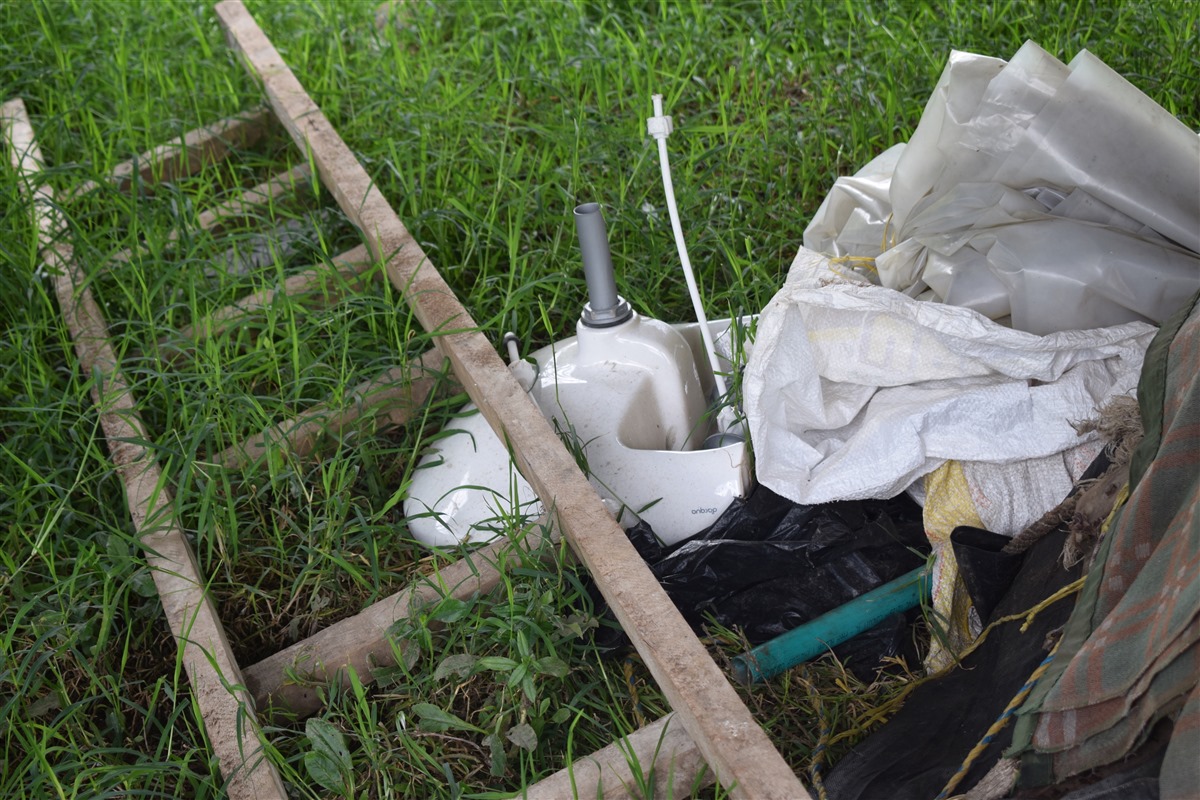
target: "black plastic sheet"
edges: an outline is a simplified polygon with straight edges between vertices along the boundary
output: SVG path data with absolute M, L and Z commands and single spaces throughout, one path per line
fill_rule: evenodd
M 886 797 L 895 800 L 927 800 L 937 795 L 1048 652 L 1047 635 L 1064 625 L 1074 605 L 1073 598 L 1053 603 L 1036 615 L 1026 628 L 1019 622 L 1001 625 L 955 669 L 916 688 L 897 713 L 834 766 L 825 783 L 830 800 L 872 800 Z M 1064 568 L 1058 560 L 1067 534 L 1060 528 L 1035 543 L 1018 561 L 1018 571 L 989 616 L 994 619 L 1028 611 L 1057 590 L 1078 578 L 1083 567 Z M 962 781 L 961 791 L 977 784 L 1012 741 L 1011 724 L 995 734 Z M 1109 465 L 1102 453 L 1080 479 L 1097 478 Z M 1000 569 L 985 565 L 983 571 L 1007 572 L 1009 564 Z
M 988 621 L 996 605 L 1008 590 L 1019 571 L 1024 558 L 1023 554 L 1006 554 L 1003 549 L 1011 540 L 1007 537 L 979 528 L 961 525 L 953 530 L 950 539 L 960 573 L 977 614 L 983 623 Z
M 626 532 L 689 624 L 699 633 L 707 622 L 742 631 L 752 646 L 766 642 L 923 564 L 929 549 L 923 530 L 920 508 L 905 497 L 886 501 L 858 501 L 806 506 L 796 504 L 760 486 L 747 499 L 736 501 L 709 529 L 672 547 L 664 547 L 643 523 Z M 882 657 L 898 654 L 908 638 L 906 615 L 896 615 L 834 651 L 857 667 L 877 664 Z M 615 649 L 628 641 L 610 625 L 597 634 L 597 645 Z
M 872 800 L 885 797 L 897 800 L 928 800 L 935 797 L 1046 654 L 1046 635 L 1066 621 L 1073 604 L 1062 600 L 1038 614 L 1024 633 L 1019 622 L 997 627 L 981 647 L 962 660 L 961 666 L 943 677 L 917 687 L 898 713 L 834 766 L 825 783 L 830 800 Z M 1064 570 L 1056 560 L 1066 535 L 1056 531 L 1034 545 L 1027 554 L 1014 584 L 993 612 L 999 616 L 1027 611 L 1044 597 L 1078 577 L 1079 569 Z M 1011 741 L 1011 725 L 1001 730 L 962 783 L 963 791 L 977 783 Z

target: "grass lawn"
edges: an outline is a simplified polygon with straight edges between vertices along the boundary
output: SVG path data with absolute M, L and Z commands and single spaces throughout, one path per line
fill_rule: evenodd
M 680 213 L 711 318 L 759 311 L 779 286 L 809 218 L 835 178 L 910 135 L 952 47 L 1008 58 L 1029 38 L 1065 61 L 1086 47 L 1194 129 L 1200 125 L 1200 3 L 576 2 L 414 1 L 379 29 L 372 2 L 248 2 L 253 13 L 489 337 L 517 330 L 527 351 L 570 333 L 585 295 L 570 209 L 579 201 L 604 203 L 620 289 L 637 311 L 674 322 L 691 316 L 663 202 L 654 144 L 644 133 L 652 92 L 663 93 L 677 130 L 670 141 Z M 383 279 L 324 308 L 283 300 L 169 363 L 163 356 L 205 314 L 360 243 L 355 232 L 316 181 L 300 185 L 297 202 L 271 204 L 256 224 L 296 221 L 300 240 L 249 275 L 212 268 L 255 241 L 247 225 L 213 235 L 196 229 L 196 216 L 228 192 L 304 161 L 281 133 L 248 153 L 147 194 L 104 187 L 65 204 L 77 255 L 90 275 L 194 548 L 240 663 L 245 667 L 393 592 L 454 554 L 432 554 L 409 539 L 399 505 L 418 452 L 465 399 L 441 395 L 419 424 L 381 433 L 363 425 L 308 459 L 274 455 L 263 470 L 221 469 L 211 454 L 426 350 L 431 342 Z M 5 156 L 0 187 L 0 797 L 219 797 L 220 780 L 112 468 L 91 399 L 37 253 L 34 227 Z M 304 721 L 269 723 L 271 754 L 295 797 L 484 797 L 516 791 L 668 710 L 638 660 L 602 660 L 581 635 L 596 619 L 580 571 L 560 549 L 523 563 L 489 596 L 443 603 L 394 635 L 410 657 L 368 690 L 331 690 L 322 717 L 345 736 L 352 770 L 326 788 L 313 775 Z M 209 3 L 33 0 L 0 5 L 0 99 L 25 98 L 56 190 L 63 193 L 173 136 L 262 103 L 260 92 L 230 54 Z M 747 698 L 798 772 L 806 768 L 817 734 L 805 686 L 836 666 L 783 675 Z M 844 750 L 860 733 L 867 688 L 847 680 L 826 702 Z M 724 659 L 737 641 L 717 633 L 712 648 Z

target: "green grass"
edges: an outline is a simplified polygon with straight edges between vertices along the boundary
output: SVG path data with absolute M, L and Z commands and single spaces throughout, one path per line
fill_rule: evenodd
M 663 204 L 654 149 L 643 132 L 652 92 L 661 92 L 677 126 L 670 142 L 681 215 L 711 317 L 759 311 L 778 287 L 807 221 L 835 178 L 910 135 L 951 47 L 1007 57 L 1029 38 L 1065 60 L 1087 47 L 1193 128 L 1200 125 L 1200 6 L 1193 4 L 992 3 L 574 2 L 414 2 L 381 32 L 369 3 L 253 3 L 258 20 L 489 336 L 515 329 L 528 350 L 569 333 L 584 296 L 569 211 L 578 201 L 604 202 L 621 289 L 636 309 L 672 321 L 690 314 Z M 303 157 L 279 138 L 150 196 L 127 197 L 105 188 L 66 206 L 73 243 L 112 326 L 115 341 L 239 661 L 245 666 L 406 585 L 436 559 L 409 540 L 394 497 L 402 488 L 418 450 L 462 400 L 442 397 L 420 425 L 381 434 L 364 426 L 308 462 L 276 456 L 262 472 L 222 471 L 207 456 L 428 348 L 430 341 L 384 282 L 324 309 L 284 301 L 171 365 L 159 360 L 158 341 L 178 342 L 182 328 L 241 295 L 358 243 L 352 227 L 335 212 L 290 256 L 253 276 L 205 275 L 209 266 L 250 233 L 187 234 L 173 250 L 163 243 L 232 185 L 251 185 Z M 0 731 L 0 797 L 218 796 L 219 777 L 132 530 L 90 398 L 37 256 L 33 226 L 9 169 L 0 169 Z M 511 570 L 496 594 L 427 609 L 425 619 L 448 623 L 393 631 L 408 658 L 374 687 L 332 690 L 322 718 L 345 738 L 350 767 L 341 790 L 356 797 L 492 796 L 536 781 L 667 709 L 642 668 L 599 659 L 580 635 L 594 620 L 579 570 L 557 549 Z M 25 98 L 56 188 L 64 191 L 173 136 L 262 102 L 259 92 L 229 52 L 208 4 L 103 2 L 9 3 L 0 6 L 0 99 Z M 805 768 L 815 726 L 804 672 L 755 690 L 751 704 L 799 771 Z M 323 729 L 287 721 L 269 727 L 274 759 L 297 797 L 325 796 L 305 760 Z M 265 220 L 300 219 L 333 201 L 316 183 L 303 187 L 299 203 L 268 209 Z M 125 264 L 108 263 L 113 253 L 141 242 L 147 251 Z M 860 703 L 853 686 L 830 709 Z

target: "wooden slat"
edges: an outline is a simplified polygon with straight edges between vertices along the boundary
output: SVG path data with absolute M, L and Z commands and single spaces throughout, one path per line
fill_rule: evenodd
M 713 783 L 713 777 L 699 751 L 673 713 L 669 714 L 589 756 L 585 757 L 514 796 L 526 800 L 559 800 L 563 798 L 603 798 L 607 800 L 642 800 L 647 797 L 685 797 L 694 788 L 703 788 Z M 641 775 L 634 775 L 635 766 Z
M 215 311 L 180 331 L 181 338 L 194 342 L 223 333 L 273 303 L 279 295 L 295 298 L 320 293 L 319 302 L 309 302 L 310 306 L 334 302 L 343 295 L 343 287 L 350 289 L 358 288 L 360 276 L 374 264 L 364 244 L 351 249 L 331 259 L 336 269 L 331 271 L 329 265 L 322 264 L 287 277 L 281 286 L 251 293 L 226 306 Z M 163 348 L 175 350 L 180 348 L 164 339 L 159 343 Z
M 337 436 L 353 422 L 364 416 L 373 415 L 380 426 L 393 427 L 404 424 L 425 401 L 433 389 L 444 366 L 445 358 L 435 347 L 420 356 L 415 364 L 394 368 L 356 387 L 343 405 L 337 409 L 328 404 L 320 404 L 289 420 L 267 429 L 227 449 L 213 458 L 213 462 L 228 468 L 239 469 L 258 462 L 272 444 L 284 452 L 303 457 L 310 454 L 321 436 Z
M 233 222 L 245 219 L 254 213 L 255 209 L 269 204 L 293 192 L 296 182 L 305 180 L 311 174 L 308 165 L 301 165 L 271 177 L 266 181 L 199 215 L 193 230 L 216 234 Z M 140 253 L 147 252 L 143 246 L 121 250 L 109 257 L 109 262 L 124 263 L 130 260 L 135 252 Z M 167 246 L 173 245 L 182 237 L 182 230 L 176 229 L 169 234 L 166 241 Z
M 348 668 L 352 668 L 362 685 L 374 682 L 377 668 L 395 665 L 394 655 L 387 631 L 397 622 L 408 620 L 424 606 L 446 597 L 465 600 L 477 594 L 487 594 L 499 584 L 505 565 L 517 559 L 516 543 L 502 538 L 479 549 L 469 555 L 418 579 L 405 589 L 373 604 L 354 616 L 343 620 L 245 669 L 246 684 L 261 707 L 282 710 L 300 717 L 319 711 L 321 702 L 315 687 L 336 679 L 344 686 L 349 686 Z M 531 525 L 529 547 L 541 540 L 541 533 L 550 529 L 545 519 Z M 286 677 L 289 672 L 304 676 L 307 684 L 292 683 Z
M 324 186 L 329 188 L 345 214 L 360 228 L 373 255 L 386 263 L 389 278 L 403 294 L 426 330 L 439 336 L 439 344 L 464 386 L 500 437 L 511 445 L 517 465 L 544 503 L 556 514 L 559 527 L 589 571 L 684 726 L 722 782 L 735 796 L 803 799 L 808 794 L 691 630 L 604 506 L 550 426 L 404 226 L 365 170 L 287 67 L 240 0 L 224 0 L 215 6 L 230 42 L 259 80 L 281 123 L 316 165 Z
M 399 25 L 402 20 L 411 15 L 411 5 L 409 0 L 385 0 L 377 6 L 375 13 L 375 25 L 377 29 L 383 30 L 389 22 Z
M 143 185 L 151 189 L 155 184 L 194 174 L 206 163 L 216 162 L 227 156 L 232 150 L 251 146 L 265 135 L 274 120 L 269 110 L 264 108 L 230 117 L 208 126 L 186 132 L 179 142 L 161 145 L 115 167 L 107 179 L 123 192 L 128 191 L 136 174 Z M 89 180 L 70 193 L 70 197 L 77 197 L 98 188 L 99 183 Z
M 305 182 L 311 174 L 308 164 L 302 164 L 271 177 L 266 181 L 241 193 L 213 208 L 202 212 L 197 219 L 195 229 L 217 234 L 232 222 L 245 219 L 254 213 L 256 209 L 269 206 L 286 196 L 294 193 L 298 183 Z M 183 235 L 178 229 L 171 232 L 168 241 L 175 242 Z
M 398 622 L 411 620 L 416 611 L 447 596 L 462 600 L 489 593 L 499 585 L 505 565 L 518 560 L 512 543 L 502 540 L 490 544 L 453 563 L 415 581 L 411 586 L 243 670 L 247 685 L 259 708 L 303 717 L 318 711 L 323 703 L 318 688 L 336 679 L 343 688 L 350 687 L 349 668 L 353 669 L 361 685 L 373 683 L 377 669 L 394 664 L 394 654 L 387 632 Z M 713 783 L 713 776 L 696 746 L 678 721 L 671 725 L 673 715 L 669 715 L 582 759 L 519 793 L 525 800 L 557 800 L 568 797 L 639 798 L 643 795 L 631 793 L 640 780 L 632 771 L 635 764 L 640 771 L 642 784 L 653 785 L 653 797 L 678 796 L 690 788 L 700 788 Z M 533 531 L 543 530 L 545 520 L 534 525 Z M 294 673 L 301 682 L 288 679 Z
M 83 376 L 92 376 L 92 394 L 114 463 L 121 474 L 130 512 L 191 685 L 194 697 L 226 782 L 227 794 L 234 798 L 286 798 L 279 774 L 265 757 L 251 697 L 242 685 L 242 676 L 212 602 L 207 595 L 196 559 L 174 515 L 170 490 L 146 443 L 150 439 L 136 409 L 137 403 L 109 342 L 106 323 L 69 245 L 59 240 L 65 229 L 49 187 L 35 185 L 42 161 L 23 102 L 18 99 L 0 106 L 0 117 L 10 148 L 12 165 L 24 176 L 37 220 L 43 260 L 52 276 L 60 310 L 71 333 Z

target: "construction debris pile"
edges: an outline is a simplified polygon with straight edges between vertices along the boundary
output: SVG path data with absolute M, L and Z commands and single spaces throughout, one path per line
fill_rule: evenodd
M 1009 796 L 1019 773 L 1022 786 L 1062 782 L 1126 757 L 1167 724 L 1170 747 L 1157 749 L 1164 798 L 1200 786 L 1194 719 L 1200 714 L 1196 520 L 1197 436 L 1185 426 L 1200 410 L 1196 389 L 1198 321 L 1190 310 L 1200 284 L 1200 137 L 1085 50 L 1067 65 L 1028 42 L 1011 61 L 954 52 L 911 140 L 880 155 L 854 176 L 839 179 L 809 226 L 785 284 L 762 314 L 743 389 L 760 482 L 799 503 L 909 495 L 923 504 L 926 533 L 936 554 L 933 615 L 944 627 L 925 663 L 930 672 L 950 672 L 986 624 L 961 580 L 950 538 L 958 528 L 1003 537 L 1032 541 L 1089 510 L 1071 538 L 1029 550 L 1016 579 L 1021 602 L 1002 602 L 992 618 L 1060 601 L 1046 585 L 1082 594 L 1060 646 L 1030 636 L 1001 639 L 1027 656 L 1006 661 L 1010 675 L 995 675 L 996 653 L 976 675 L 1026 694 L 981 701 L 990 718 L 932 724 L 934 705 L 949 698 L 971 703 L 971 686 L 944 684 L 909 701 L 925 708 L 883 729 L 829 785 L 831 798 L 910 797 L 948 796 L 968 772 L 976 780 L 996 764 L 995 797 Z M 1135 392 L 1147 438 L 1138 448 L 1101 437 L 1117 408 L 1136 421 Z M 997 734 L 1020 707 L 1011 759 L 1001 760 Z M 1065 546 L 1068 566 L 1084 566 L 1086 581 L 1073 584 L 1058 560 Z M 991 750 L 972 747 L 988 733 Z

